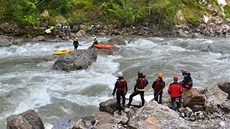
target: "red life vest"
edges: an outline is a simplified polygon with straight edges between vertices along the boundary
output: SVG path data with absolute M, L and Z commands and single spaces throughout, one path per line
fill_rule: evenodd
M 145 78 L 138 78 L 139 83 L 137 88 L 140 89 L 144 89 L 146 85 L 146 83 L 147 83 Z
M 155 84 L 155 88 L 160 90 L 164 88 L 165 86 L 165 82 L 163 80 L 161 81 L 158 79 L 157 79 Z
M 126 81 L 123 79 L 122 79 L 118 81 L 119 83 L 118 87 L 115 89 L 123 91 L 126 90 Z

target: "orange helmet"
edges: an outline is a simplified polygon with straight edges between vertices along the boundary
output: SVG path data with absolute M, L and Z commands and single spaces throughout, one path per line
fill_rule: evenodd
M 162 73 L 158 73 L 158 78 L 162 78 L 163 76 L 163 74 Z

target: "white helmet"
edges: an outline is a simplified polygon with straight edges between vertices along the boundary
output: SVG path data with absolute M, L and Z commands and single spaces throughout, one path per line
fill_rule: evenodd
M 97 37 L 94 37 L 95 40 Z
M 123 77 L 123 73 L 122 72 L 118 72 L 117 77 Z

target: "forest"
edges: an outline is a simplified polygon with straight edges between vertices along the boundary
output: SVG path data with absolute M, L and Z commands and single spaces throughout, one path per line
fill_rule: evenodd
M 189 24 L 194 25 L 199 24 L 201 18 L 206 14 L 212 13 L 208 6 L 211 5 L 215 10 L 220 11 L 221 9 L 216 0 L 0 0 L 0 22 L 2 23 L 7 22 L 12 23 L 16 23 L 21 26 L 30 25 L 34 26 L 38 26 L 47 21 L 50 24 L 62 23 L 71 25 L 72 24 L 91 23 L 100 22 L 104 24 L 117 24 L 121 26 L 129 26 L 140 23 L 145 22 L 151 22 L 159 25 L 164 27 L 168 27 L 177 24 Z M 224 6 L 224 15 L 221 16 L 225 19 L 230 18 L 230 4 Z M 183 20 L 178 18 L 178 13 L 183 16 Z

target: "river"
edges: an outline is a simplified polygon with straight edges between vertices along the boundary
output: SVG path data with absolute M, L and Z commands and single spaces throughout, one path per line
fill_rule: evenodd
M 73 49 L 72 41 L 60 42 L 28 42 L 21 45 L 0 48 L 0 128 L 5 129 L 6 125 L 6 118 L 11 115 L 21 113 L 29 109 L 35 110 L 41 118 L 44 123 L 49 123 L 53 124 L 59 119 L 63 117 L 70 118 L 75 121 L 96 111 L 98 111 L 99 103 L 113 97 L 111 96 L 118 71 L 122 71 L 128 83 L 129 90 L 127 97 L 131 94 L 138 70 L 142 70 L 149 82 L 145 95 L 147 101 L 153 98 L 151 86 L 153 82 L 157 77 L 157 72 L 162 72 L 167 85 L 171 82 L 174 75 L 178 75 L 180 80 L 182 80 L 181 69 L 185 69 L 190 72 L 194 83 L 194 87 L 204 87 L 212 85 L 218 81 L 226 79 L 228 82 L 230 78 L 230 45 L 229 38 L 202 38 L 197 39 L 181 38 L 142 37 L 126 37 L 125 39 L 127 44 L 123 46 L 116 46 L 121 49 L 112 55 L 98 55 L 97 61 L 92 64 L 88 69 L 69 72 L 57 71 L 50 69 L 55 61 L 46 61 L 44 58 L 51 55 L 54 50 Z M 92 39 L 80 39 L 80 49 L 87 49 L 91 44 Z M 110 37 L 99 37 L 99 41 L 107 41 Z M 139 95 L 133 99 L 139 99 Z M 167 93 L 165 88 L 165 95 Z

